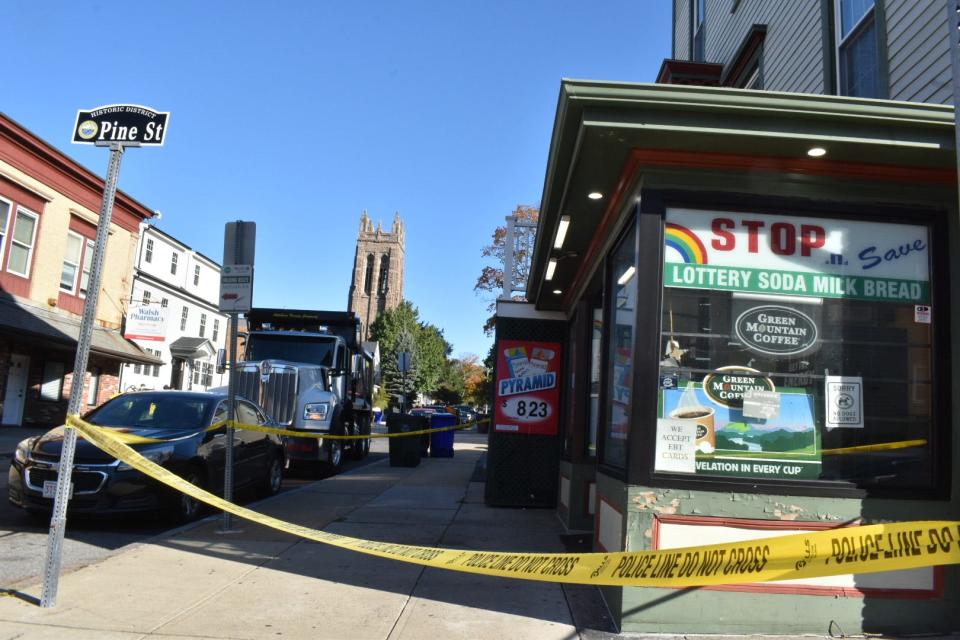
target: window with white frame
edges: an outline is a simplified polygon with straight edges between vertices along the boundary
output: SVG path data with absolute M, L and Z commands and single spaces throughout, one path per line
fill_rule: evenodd
M 200 265 L 195 265 L 194 272 L 193 283 L 195 286 L 199 284 L 200 274 L 201 269 Z
M 838 91 L 840 95 L 874 98 L 881 98 L 878 35 L 875 14 L 875 0 L 836 0 L 835 20 Z
M 7 228 L 10 217 L 11 203 L 0 198 L 0 265 L 2 262 L 7 234 Z
M 161 300 L 161 308 L 167 308 L 169 303 L 169 302 L 167 298 L 163 297 Z
M 218 338 L 219 334 L 219 319 L 213 319 L 212 341 L 216 342 Z
M 145 373 L 154 377 L 158 377 L 160 365 L 154 364 L 152 367 L 152 373 L 150 370 L 150 366 L 145 366 Z M 162 352 L 158 350 L 154 350 L 147 348 L 146 351 L 150 354 L 159 359 L 163 358 L 162 357 Z
M 35 242 L 39 216 L 18 206 L 14 222 L 10 250 L 7 262 L 7 271 L 23 277 L 29 277 L 29 274 Z
M 82 264 L 82 268 L 80 280 L 80 295 L 85 297 L 87 293 L 92 266 L 92 262 L 95 245 L 94 241 L 86 238 L 85 245 L 85 249 Z
M 171 254 L 171 258 L 170 273 L 174 275 L 177 273 L 178 259 L 178 254 L 175 252 Z
M 145 262 L 150 263 L 152 262 L 153 252 L 154 248 L 154 244 L 153 240 L 148 238 L 146 241 L 145 250 L 145 254 L 144 258 Z
M 206 328 L 207 317 L 207 313 L 201 313 L 200 316 L 199 337 L 204 337 Z
M 67 235 L 67 239 L 62 268 L 59 289 L 70 294 L 75 294 L 76 290 L 82 257 L 83 245 L 83 237 L 71 231 Z
M 147 290 L 144 290 L 142 294 L 142 303 L 147 305 L 150 304 L 151 298 L 151 292 Z
M 183 306 L 181 315 L 180 330 L 182 331 L 186 331 L 189 310 L 187 306 Z
M 87 390 L 87 405 L 94 406 L 98 403 L 98 399 L 100 388 L 101 369 L 98 367 L 92 367 L 90 370 L 90 378 Z

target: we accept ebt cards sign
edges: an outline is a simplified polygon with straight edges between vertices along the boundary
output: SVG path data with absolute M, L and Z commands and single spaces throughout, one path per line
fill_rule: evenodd
M 836 219 L 675 209 L 668 209 L 666 216 L 664 267 L 664 285 L 673 287 L 698 288 L 828 298 L 843 298 L 924 304 L 929 302 L 929 238 L 926 226 Z

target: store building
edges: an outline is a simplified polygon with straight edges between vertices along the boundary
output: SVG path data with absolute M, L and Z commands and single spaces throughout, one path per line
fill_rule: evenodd
M 168 388 L 190 390 L 203 390 L 228 384 L 228 374 L 216 372 L 217 352 L 226 347 L 228 335 L 228 316 L 218 310 L 221 265 L 153 225 L 142 225 L 130 295 L 130 304 L 124 334 L 163 363 L 154 365 L 128 364 L 123 369 L 121 385 L 123 390 Z
M 673 0 L 672 60 L 665 61 L 658 82 L 691 82 L 751 89 L 850 96 L 943 104 L 953 102 L 948 3 L 935 0 L 792 0 L 784 3 L 765 0 Z
M 52 426 L 63 422 L 72 385 L 77 342 L 87 288 L 104 185 L 102 179 L 9 118 L 0 113 L 0 403 L 0 424 Z M 128 361 L 150 366 L 160 362 L 120 335 L 140 223 L 153 215 L 151 210 L 119 190 L 112 214 L 88 368 L 84 381 L 84 405 L 93 407 L 117 392 L 121 364 Z
M 497 320 L 497 413 L 491 428 L 487 503 L 554 505 L 568 529 L 591 531 L 595 551 L 661 549 L 749 539 L 805 530 L 889 521 L 957 518 L 959 497 L 956 377 L 960 339 L 955 283 L 960 274 L 953 109 L 945 106 L 705 87 L 564 81 L 561 87 L 527 292 L 529 303 L 500 302 Z M 794 582 L 696 589 L 603 588 L 603 596 L 623 631 L 644 633 L 777 634 L 943 633 L 960 629 L 960 572 L 952 566 Z M 542 389 L 531 396 L 516 377 L 527 376 Z

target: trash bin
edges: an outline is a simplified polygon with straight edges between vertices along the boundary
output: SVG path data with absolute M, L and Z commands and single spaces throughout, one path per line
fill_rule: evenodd
M 451 429 L 445 431 L 435 432 L 430 434 L 430 457 L 453 457 L 454 453 L 453 447 L 455 431 Z M 449 413 L 435 413 L 430 416 L 430 428 L 434 429 L 436 428 L 456 426 L 459 422 L 456 415 Z
M 420 437 L 414 436 L 389 437 L 389 454 L 390 466 L 414 467 L 419 465 L 421 456 L 420 447 Z M 387 417 L 387 430 L 389 434 L 396 433 L 406 433 L 429 428 L 428 422 L 425 417 L 405 414 L 389 413 Z

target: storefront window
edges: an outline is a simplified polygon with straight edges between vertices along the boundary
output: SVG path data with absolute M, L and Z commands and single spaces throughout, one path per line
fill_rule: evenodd
M 611 255 L 606 284 L 608 315 L 611 326 L 607 362 L 606 415 L 603 437 L 602 463 L 624 469 L 627 461 L 627 441 L 630 428 L 633 376 L 637 291 L 637 278 L 636 225 L 632 224 Z
M 597 454 L 597 444 L 600 402 L 600 384 L 602 353 L 603 317 L 603 311 L 601 307 L 597 307 L 592 310 L 592 319 L 589 379 L 589 430 L 586 444 L 587 448 L 586 454 L 588 458 L 595 458 Z
M 932 488 L 934 481 L 933 381 L 929 230 L 926 225 L 671 209 L 666 214 L 660 377 L 655 471 L 755 479 L 840 481 L 865 487 Z

